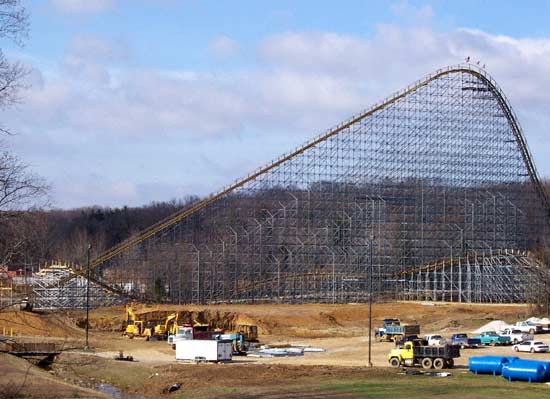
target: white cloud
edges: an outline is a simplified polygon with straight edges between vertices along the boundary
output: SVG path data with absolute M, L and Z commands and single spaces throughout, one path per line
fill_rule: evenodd
M 108 68 L 121 63 L 123 63 L 130 58 L 130 51 L 127 45 L 122 41 L 114 41 L 84 36 L 76 36 L 70 44 L 65 54 L 63 61 L 64 70 L 70 74 L 80 78 L 88 84 L 95 84 L 106 85 L 111 83 L 111 74 Z
M 430 5 L 425 5 L 418 7 L 410 4 L 408 0 L 402 0 L 397 3 L 393 4 L 390 8 L 395 15 L 415 25 L 425 25 L 431 23 L 434 16 L 434 11 Z
M 290 33 L 271 36 L 260 44 L 258 50 L 259 64 L 249 69 L 219 74 L 190 70 L 167 71 L 132 67 L 126 63 L 130 50 L 118 43 L 86 37 L 76 37 L 67 50 L 61 73 L 44 74 L 43 83 L 27 92 L 27 101 L 21 106 L 39 117 L 26 123 L 51 124 L 57 116 L 68 128 L 131 135 L 170 131 L 197 136 L 228 135 L 251 127 L 270 132 L 274 126 L 286 130 L 305 129 L 304 138 L 352 114 L 439 67 L 460 62 L 467 56 L 486 64 L 489 70 L 501 84 L 514 104 L 545 107 L 550 105 L 550 39 L 516 39 L 504 36 L 494 36 L 479 31 L 463 29 L 447 33 L 437 33 L 425 28 L 402 29 L 391 25 L 384 25 L 370 38 L 332 33 Z M 51 120 L 39 120 L 41 116 L 51 116 Z
M 50 2 L 57 10 L 65 13 L 80 14 L 90 14 L 97 13 L 113 9 L 115 6 L 114 0 L 50 0 Z
M 130 51 L 128 45 L 122 41 L 116 40 L 118 41 L 102 39 L 96 37 L 76 35 L 71 42 L 66 52 L 69 55 L 73 57 L 91 61 L 104 63 L 121 62 L 128 60 L 130 56 Z
M 279 68 L 287 68 L 304 71 L 320 71 L 336 75 L 344 76 L 365 67 L 366 55 L 370 52 L 371 43 L 363 38 L 347 35 L 319 32 L 321 33 L 289 33 L 274 35 L 264 41 L 259 48 L 260 55 L 267 64 Z
M 243 157 L 257 165 L 279 156 L 279 150 L 258 152 L 256 148 L 270 139 L 270 148 L 291 149 L 289 143 L 298 144 L 432 71 L 446 65 L 459 63 L 467 56 L 484 63 L 508 96 L 518 112 L 542 174 L 550 176 L 550 144 L 546 138 L 550 117 L 546 111 L 550 106 L 550 38 L 531 39 L 492 35 L 477 30 L 461 29 L 441 34 L 426 27 L 399 28 L 393 25 L 381 25 L 373 36 L 367 37 L 326 32 L 287 33 L 270 36 L 259 44 L 255 59 L 244 69 L 217 74 L 196 70 L 159 70 L 134 67 L 129 61 L 129 50 L 118 43 L 78 36 L 69 47 L 59 71 L 43 71 L 36 79 L 42 83 L 29 89 L 19 111 L 10 111 L 6 123 L 18 130 L 39 131 L 61 128 L 70 134 L 96 137 L 99 143 L 117 136 L 125 143 L 126 157 L 119 162 L 130 162 L 133 145 L 153 146 L 150 157 L 161 157 L 175 145 L 190 146 L 215 138 L 215 143 L 238 142 L 238 153 L 220 151 L 220 162 L 241 162 Z M 120 184 L 111 186 L 109 197 L 121 204 L 125 195 L 133 203 L 151 201 L 151 191 Z M 249 171 L 230 167 L 219 169 L 225 176 L 209 177 L 207 167 L 197 180 L 210 181 L 230 180 Z M 181 169 L 196 167 L 196 157 L 181 158 Z M 161 185 L 168 199 L 175 189 Z M 160 168 L 149 172 L 161 176 L 166 172 Z M 95 155 L 110 157 L 108 150 Z M 73 149 L 82 151 L 82 145 L 75 145 Z
M 123 205 L 125 204 L 137 206 L 141 203 L 138 194 L 139 189 L 134 182 L 126 181 L 111 181 L 105 177 L 93 176 L 88 176 L 84 178 L 81 176 L 73 176 L 68 178 L 54 180 L 54 195 L 57 199 L 53 206 L 67 206 L 78 207 L 84 205 L 91 205 L 107 206 L 111 204 Z
M 230 58 L 234 56 L 239 53 L 240 47 L 238 43 L 232 39 L 226 36 L 218 36 L 211 41 L 210 46 L 210 51 L 215 58 L 220 59 L 225 59 Z

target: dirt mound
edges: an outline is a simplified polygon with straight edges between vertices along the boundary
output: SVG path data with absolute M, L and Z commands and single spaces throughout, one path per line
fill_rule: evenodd
M 81 330 L 76 327 L 73 320 L 65 314 L 60 312 L 56 313 L 43 314 L 21 311 L 6 311 L 0 313 L 0 333 L 5 328 L 8 332 L 13 329 L 14 335 L 23 335 L 55 337 L 71 337 L 78 336 L 82 334 Z
M 496 331 L 496 332 L 504 330 L 505 328 L 512 327 L 511 325 L 501 320 L 496 320 L 491 322 L 490 322 L 481 327 L 474 331 L 471 332 L 474 333 L 482 333 L 488 331 Z

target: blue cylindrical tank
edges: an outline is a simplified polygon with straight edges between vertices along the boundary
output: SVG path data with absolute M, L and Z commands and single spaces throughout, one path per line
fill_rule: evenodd
M 502 368 L 502 376 L 510 381 L 521 380 L 519 381 L 537 382 L 541 382 L 545 380 L 546 372 L 544 365 L 539 362 L 527 361 L 519 359 L 513 362 L 504 364 Z
M 470 357 L 468 363 L 470 371 L 476 374 L 491 374 L 496 375 L 501 373 L 503 365 L 509 363 L 509 359 L 507 357 L 495 356 L 476 356 L 474 357 Z
M 542 362 L 545 368 L 545 379 L 546 381 L 550 381 L 550 362 Z
M 539 364 L 543 366 L 545 371 L 545 375 L 544 379 L 547 381 L 550 381 L 550 362 L 544 361 L 532 360 L 520 359 L 516 357 L 517 358 L 509 358 L 510 363 L 514 361 L 519 359 L 523 362 L 534 364 Z M 513 359 L 515 360 L 510 360 Z

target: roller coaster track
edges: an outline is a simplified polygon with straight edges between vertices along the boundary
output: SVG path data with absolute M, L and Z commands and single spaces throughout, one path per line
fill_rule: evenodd
M 539 267 L 543 264 L 530 252 L 511 249 L 500 249 L 498 250 L 494 250 L 488 254 L 481 254 L 474 252 L 470 253 L 463 257 L 446 258 L 438 261 L 421 266 L 398 272 L 393 275 L 393 278 L 401 278 L 419 273 L 425 273 L 440 269 L 458 265 L 461 264 L 472 263 L 477 259 L 484 257 L 514 256 L 517 257 L 528 257 L 533 265 Z
M 550 216 L 550 203 L 539 178 L 529 150 L 517 118 L 508 100 L 496 82 L 483 70 L 472 65 L 459 65 L 441 69 L 414 83 L 403 90 L 386 99 L 308 142 L 303 146 L 279 158 L 220 191 L 182 210 L 155 224 L 106 251 L 92 260 L 90 268 L 94 269 L 127 250 L 138 245 L 151 237 L 196 213 L 216 201 L 253 180 L 326 140 L 338 134 L 363 119 L 387 107 L 433 81 L 445 75 L 456 73 L 467 73 L 486 83 L 490 92 L 495 95 L 502 110 L 508 121 L 528 172 L 529 177 L 547 214 L 547 223 Z
M 335 274 L 328 272 L 307 272 L 303 273 L 281 273 L 280 277 L 277 275 L 265 280 L 250 282 L 243 284 L 231 293 L 236 294 L 250 292 L 259 287 L 274 285 L 280 282 L 284 284 L 290 281 L 298 281 L 304 279 L 309 279 L 313 280 L 317 278 L 327 281 L 344 280 L 358 280 L 362 279 L 364 280 L 368 279 L 368 274 L 365 273 L 361 274 L 351 274 L 341 273 Z
M 116 296 L 121 297 L 128 298 L 134 300 L 138 300 L 138 298 L 132 294 L 122 290 L 119 288 L 105 283 L 98 279 L 94 275 L 90 275 L 89 280 L 91 283 L 95 284 L 103 289 Z M 59 280 L 60 281 L 54 285 L 62 285 L 73 279 L 80 277 L 84 279 L 88 279 L 86 271 L 80 270 L 75 270 L 74 268 L 70 268 L 71 273 L 70 275 Z

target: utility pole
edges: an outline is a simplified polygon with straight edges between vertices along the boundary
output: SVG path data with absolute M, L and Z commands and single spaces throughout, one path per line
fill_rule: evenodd
M 90 273 L 90 256 L 91 244 L 88 244 L 87 249 L 87 267 L 86 290 L 86 327 L 85 350 L 89 350 L 89 295 Z
M 369 240 L 369 296 L 368 294 L 369 302 L 369 317 L 368 328 L 369 332 L 368 341 L 368 360 L 367 367 L 373 367 L 371 356 L 371 350 L 372 346 L 371 342 L 372 332 L 372 294 L 373 288 L 372 284 L 373 264 L 373 243 L 374 237 L 370 235 Z

